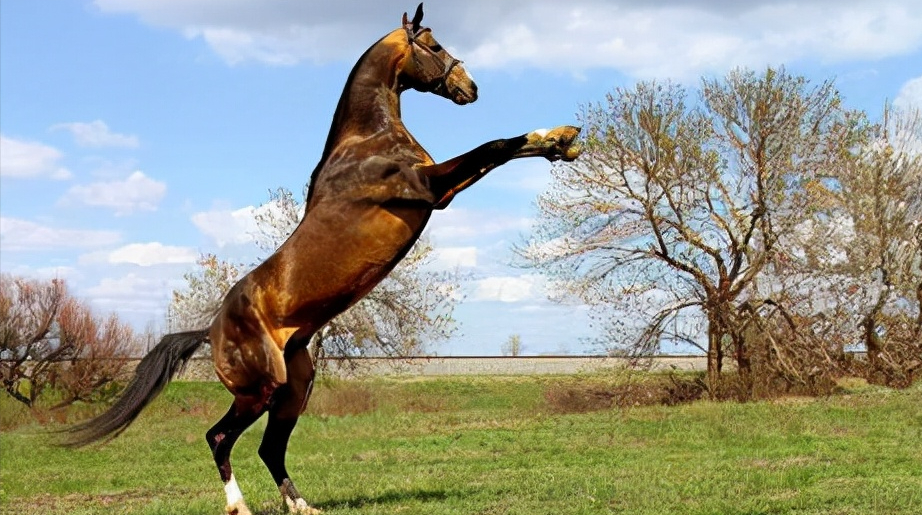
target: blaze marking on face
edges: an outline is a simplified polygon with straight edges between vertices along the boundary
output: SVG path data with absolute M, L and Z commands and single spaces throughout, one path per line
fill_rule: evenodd
M 537 135 L 539 138 L 544 139 L 547 135 L 549 131 L 548 129 L 542 129 L 544 128 L 540 129 L 533 130 L 533 134 Z
M 462 70 L 463 70 L 467 78 L 470 82 L 475 82 L 475 81 L 472 75 L 467 69 L 467 68 L 462 66 Z

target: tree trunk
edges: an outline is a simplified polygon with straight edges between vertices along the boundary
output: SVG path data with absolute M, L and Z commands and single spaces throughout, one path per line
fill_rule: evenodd
M 916 292 L 916 296 L 918 311 L 913 332 L 913 336 L 917 341 L 922 340 L 922 281 L 917 285 Z M 922 261 L 920 261 L 920 272 L 922 272 Z
M 4 381 L 4 388 L 9 395 L 18 401 L 30 408 L 32 408 L 34 404 L 34 399 L 30 397 L 27 397 L 21 394 L 18 387 L 20 383 L 16 382 L 12 382 Z
M 709 396 L 712 400 L 716 400 L 719 388 L 722 365 L 723 354 L 722 347 L 722 333 L 719 328 L 719 324 L 714 320 L 709 321 L 708 336 L 707 365 L 707 384 L 709 392 Z
M 881 354 L 882 350 L 879 337 L 876 332 L 876 322 L 873 314 L 868 314 L 861 323 L 864 333 L 864 338 L 869 369 L 868 379 L 870 383 L 879 384 L 886 384 L 888 380 Z
M 746 346 L 745 336 L 742 334 L 734 334 L 733 338 L 734 342 L 735 357 L 737 364 L 739 377 L 742 385 L 742 391 L 740 392 L 747 400 L 753 398 L 753 388 L 754 384 L 750 356 Z

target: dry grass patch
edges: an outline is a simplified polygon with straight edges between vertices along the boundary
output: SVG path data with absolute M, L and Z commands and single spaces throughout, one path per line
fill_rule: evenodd
M 666 405 L 670 406 L 695 401 L 705 396 L 706 392 L 704 385 L 698 379 L 670 376 L 645 376 L 638 380 L 626 375 L 625 382 L 615 383 L 583 382 L 571 383 L 558 383 L 547 386 L 543 393 L 546 404 L 552 413 L 584 413 L 610 409 L 615 407 L 622 408 L 641 406 Z
M 315 388 L 307 407 L 307 414 L 323 417 L 335 416 L 340 417 L 350 415 L 358 415 L 374 411 L 378 405 L 377 392 L 364 384 L 354 381 L 327 380 L 322 383 L 319 388 Z

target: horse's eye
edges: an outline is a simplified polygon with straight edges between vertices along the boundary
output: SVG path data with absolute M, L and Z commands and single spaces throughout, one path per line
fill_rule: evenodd
M 440 44 L 436 44 L 432 46 L 431 45 L 430 50 L 437 53 L 441 51 L 442 51 L 442 47 Z

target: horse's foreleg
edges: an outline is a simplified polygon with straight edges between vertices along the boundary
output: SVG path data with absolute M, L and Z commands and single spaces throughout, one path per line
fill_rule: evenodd
M 495 168 L 513 159 L 528 157 L 544 157 L 552 161 L 560 160 L 571 161 L 577 158 L 581 150 L 576 141 L 580 129 L 572 126 L 563 126 L 550 130 L 537 130 L 514 138 L 495 140 L 482 145 L 469 152 L 439 164 L 421 167 L 419 171 L 429 178 L 430 186 L 436 199 L 435 209 L 444 209 L 456 195 L 469 187 Z
M 274 479 L 286 505 L 291 513 L 302 515 L 321 513 L 309 505 L 295 487 L 286 468 L 285 459 L 289 439 L 299 417 L 304 410 L 312 390 L 315 371 L 314 364 L 307 349 L 301 348 L 286 354 L 288 381 L 276 391 L 269 413 L 269 420 L 258 452 Z M 293 341 L 288 343 L 293 347 Z

